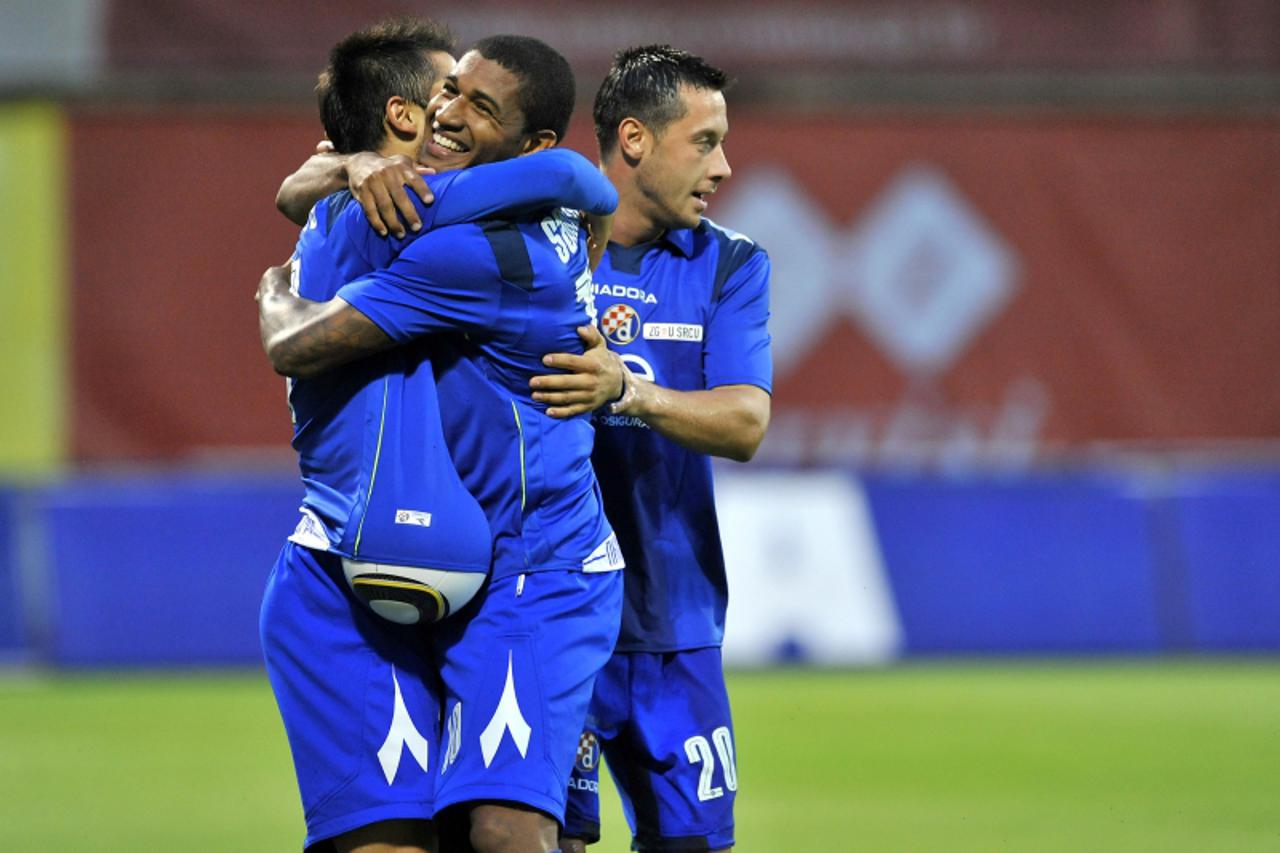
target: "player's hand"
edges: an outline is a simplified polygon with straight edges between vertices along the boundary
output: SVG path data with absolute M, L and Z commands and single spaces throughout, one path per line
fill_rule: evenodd
M 556 353 L 543 356 L 544 366 L 566 372 L 533 377 L 530 381 L 533 400 L 548 405 L 547 414 L 556 418 L 567 418 L 593 411 L 620 397 L 624 389 L 624 373 L 627 369 L 616 354 L 608 350 L 605 340 L 594 326 L 580 326 L 577 331 L 586 348 L 582 355 Z
M 588 261 L 590 268 L 594 271 L 602 260 L 606 250 L 614 219 L 614 214 L 599 215 L 584 213 L 583 217 L 588 229 Z
M 372 152 L 361 152 L 351 156 L 346 167 L 350 190 L 363 209 L 371 225 L 379 235 L 386 236 L 388 232 L 398 238 L 405 237 L 405 225 L 415 232 L 421 229 L 422 223 L 415 206 L 406 189 L 406 184 L 427 205 L 434 201 L 434 195 L 423 179 L 423 174 L 431 174 L 433 170 L 418 165 L 406 156 L 400 154 L 386 159 Z

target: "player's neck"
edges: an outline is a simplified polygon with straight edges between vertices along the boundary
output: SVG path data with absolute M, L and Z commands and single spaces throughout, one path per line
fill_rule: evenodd
M 384 138 L 382 145 L 375 151 L 380 157 L 389 158 L 399 155 L 403 155 L 418 163 L 420 146 L 393 138 Z
M 656 240 L 666 230 L 623 202 L 619 203 L 609 241 L 627 248 Z
M 610 242 L 628 248 L 655 240 L 662 234 L 664 229 L 649 214 L 644 193 L 636 184 L 633 166 L 629 165 L 622 157 L 615 154 L 613 158 L 602 158 L 602 170 L 614 185 L 619 195 L 619 201 L 610 235 Z
M 620 183 L 615 181 L 619 194 L 619 201 L 609 241 L 624 247 L 630 247 L 654 241 L 662 235 L 665 229 L 650 212 L 651 208 L 648 200 L 643 192 L 633 183 Z

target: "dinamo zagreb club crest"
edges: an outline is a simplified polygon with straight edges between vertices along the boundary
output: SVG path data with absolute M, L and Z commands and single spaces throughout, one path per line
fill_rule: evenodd
M 583 732 L 578 746 L 575 763 L 578 770 L 584 772 L 589 772 L 599 767 L 600 749 L 596 736 L 590 732 Z
M 638 314 L 633 308 L 626 304 L 619 303 L 610 307 L 601 314 L 600 319 L 601 330 L 607 340 L 615 344 L 624 345 L 634 341 L 640 329 L 640 318 Z

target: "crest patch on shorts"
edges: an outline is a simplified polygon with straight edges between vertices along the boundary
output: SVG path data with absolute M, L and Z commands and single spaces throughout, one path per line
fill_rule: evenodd
M 599 766 L 600 750 L 598 740 L 592 732 L 584 732 L 580 738 L 575 761 L 575 767 L 581 772 L 591 772 Z

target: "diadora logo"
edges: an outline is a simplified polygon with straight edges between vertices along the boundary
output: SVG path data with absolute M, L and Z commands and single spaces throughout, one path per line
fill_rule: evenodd
M 624 303 L 618 303 L 605 310 L 600 316 L 600 325 L 602 333 L 610 342 L 620 345 L 630 344 L 637 336 L 640 330 L 640 316 L 635 309 Z
M 596 283 L 595 288 L 596 294 L 628 299 L 645 304 L 657 304 L 658 300 L 653 294 L 636 287 Z
M 597 737 L 592 732 L 582 732 L 576 756 L 575 765 L 578 770 L 585 772 L 591 772 L 599 766 L 600 748 Z

